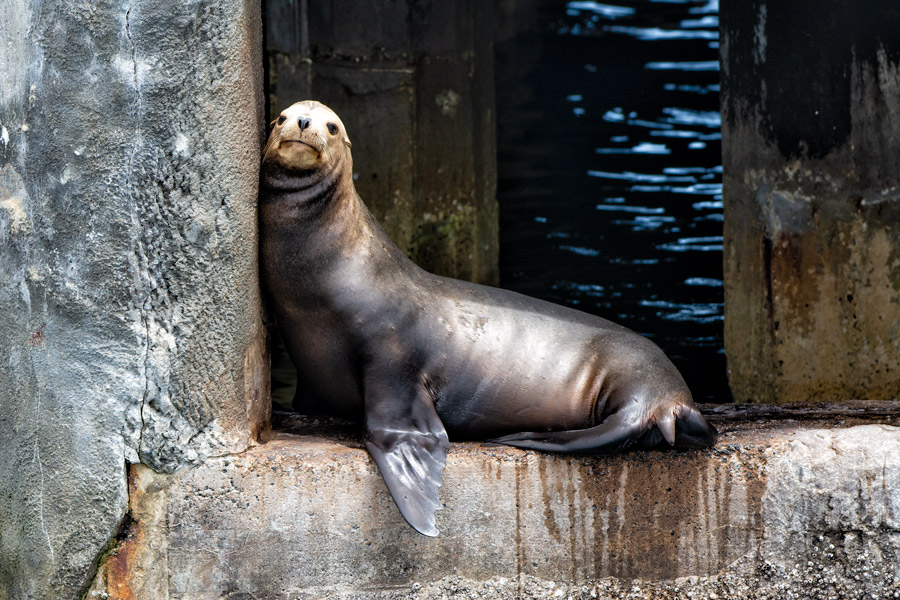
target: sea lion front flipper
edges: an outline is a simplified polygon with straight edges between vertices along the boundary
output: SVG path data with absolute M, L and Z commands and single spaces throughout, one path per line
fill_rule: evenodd
M 596 426 L 584 429 L 541 432 L 525 432 L 513 434 L 490 440 L 492 442 L 521 448 L 555 452 L 584 452 L 611 453 L 625 449 L 636 443 L 649 426 L 640 417 L 639 410 L 623 410 L 610 415 L 602 422 Z
M 378 466 L 386 485 L 401 513 L 408 523 L 419 532 L 428 536 L 436 536 L 435 511 L 443 507 L 438 495 L 449 446 L 448 436 L 431 399 L 422 387 L 412 384 L 385 384 L 383 376 L 370 381 L 367 377 L 365 393 L 365 425 L 364 444 Z

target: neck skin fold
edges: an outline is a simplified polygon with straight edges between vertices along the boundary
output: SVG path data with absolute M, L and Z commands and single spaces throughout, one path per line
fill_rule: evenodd
M 264 163 L 261 170 L 260 193 L 260 212 L 261 226 L 268 230 L 290 230 L 290 238 L 297 244 L 298 252 L 295 256 L 299 259 L 301 255 L 318 256 L 328 248 L 337 246 L 350 247 L 371 237 L 372 230 L 377 228 L 356 193 L 352 177 L 352 163 L 347 155 L 335 157 L 334 162 L 321 168 L 308 170 L 287 169 L 271 161 Z

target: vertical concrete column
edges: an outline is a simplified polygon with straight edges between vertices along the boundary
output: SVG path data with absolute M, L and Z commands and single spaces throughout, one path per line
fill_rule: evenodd
M 487 283 L 498 283 L 498 240 L 497 225 L 492 2 L 465 1 L 423 4 L 412 0 L 361 3 L 352 1 L 267 0 L 265 7 L 271 117 L 297 100 L 317 99 L 331 106 L 342 118 L 352 139 L 357 191 L 399 247 L 424 268 L 445 275 Z
M 900 392 L 900 107 L 900 5 L 870 0 L 794 0 L 778 1 L 724 2 L 721 7 L 721 35 L 725 236 L 725 344 L 732 390 L 737 401 L 778 402 L 836 400 L 851 398 L 897 399 Z
M 256 195 L 263 114 L 260 17 L 258 4 L 248 0 L 185 1 L 129 0 L 74 3 L 63 0 L 5 0 L 0 8 L 0 598 L 77 598 L 85 588 L 101 551 L 113 541 L 127 507 L 126 464 L 140 461 L 159 471 L 171 471 L 215 455 L 245 450 L 267 420 L 267 372 L 257 275 Z

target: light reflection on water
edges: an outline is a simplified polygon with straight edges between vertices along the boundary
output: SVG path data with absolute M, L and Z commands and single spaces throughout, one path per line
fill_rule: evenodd
M 613 319 L 654 339 L 677 363 L 699 401 L 728 401 L 722 345 L 722 203 L 718 63 L 718 0 L 619 0 L 615 4 L 539 0 L 539 26 L 497 46 L 499 179 L 498 194 L 501 207 L 501 285 Z

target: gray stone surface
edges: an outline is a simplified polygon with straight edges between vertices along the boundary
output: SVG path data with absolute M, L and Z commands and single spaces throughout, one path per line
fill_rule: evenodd
M 4 0 L 0 5 L 0 551 L 0 598 L 75 598 L 87 586 L 99 553 L 110 543 L 127 509 L 126 464 L 141 461 L 163 472 L 247 447 L 267 418 L 266 365 L 257 278 L 255 202 L 262 123 L 261 25 L 258 4 L 239 0 L 175 3 L 150 0 L 91 2 Z
M 208 460 L 203 466 L 168 475 L 134 465 L 130 471 L 132 524 L 100 570 L 88 598 L 248 599 L 345 598 L 810 598 L 900 598 L 900 432 L 898 411 L 866 421 L 854 418 L 797 421 L 790 417 L 764 420 L 745 414 L 725 421 L 714 411 L 723 437 L 715 449 L 691 452 L 636 452 L 613 456 L 559 456 L 472 443 L 452 443 L 445 471 L 437 539 L 418 535 L 403 521 L 352 427 L 330 428 L 290 416 L 274 439 L 241 454 Z
M 844 398 L 900 399 L 900 112 L 900 43 L 895 33 L 900 27 L 900 6 L 869 0 L 847 4 L 844 0 L 771 2 L 754 0 L 721 4 L 725 298 L 725 345 L 732 391 L 737 401 L 774 402 L 826 401 Z

